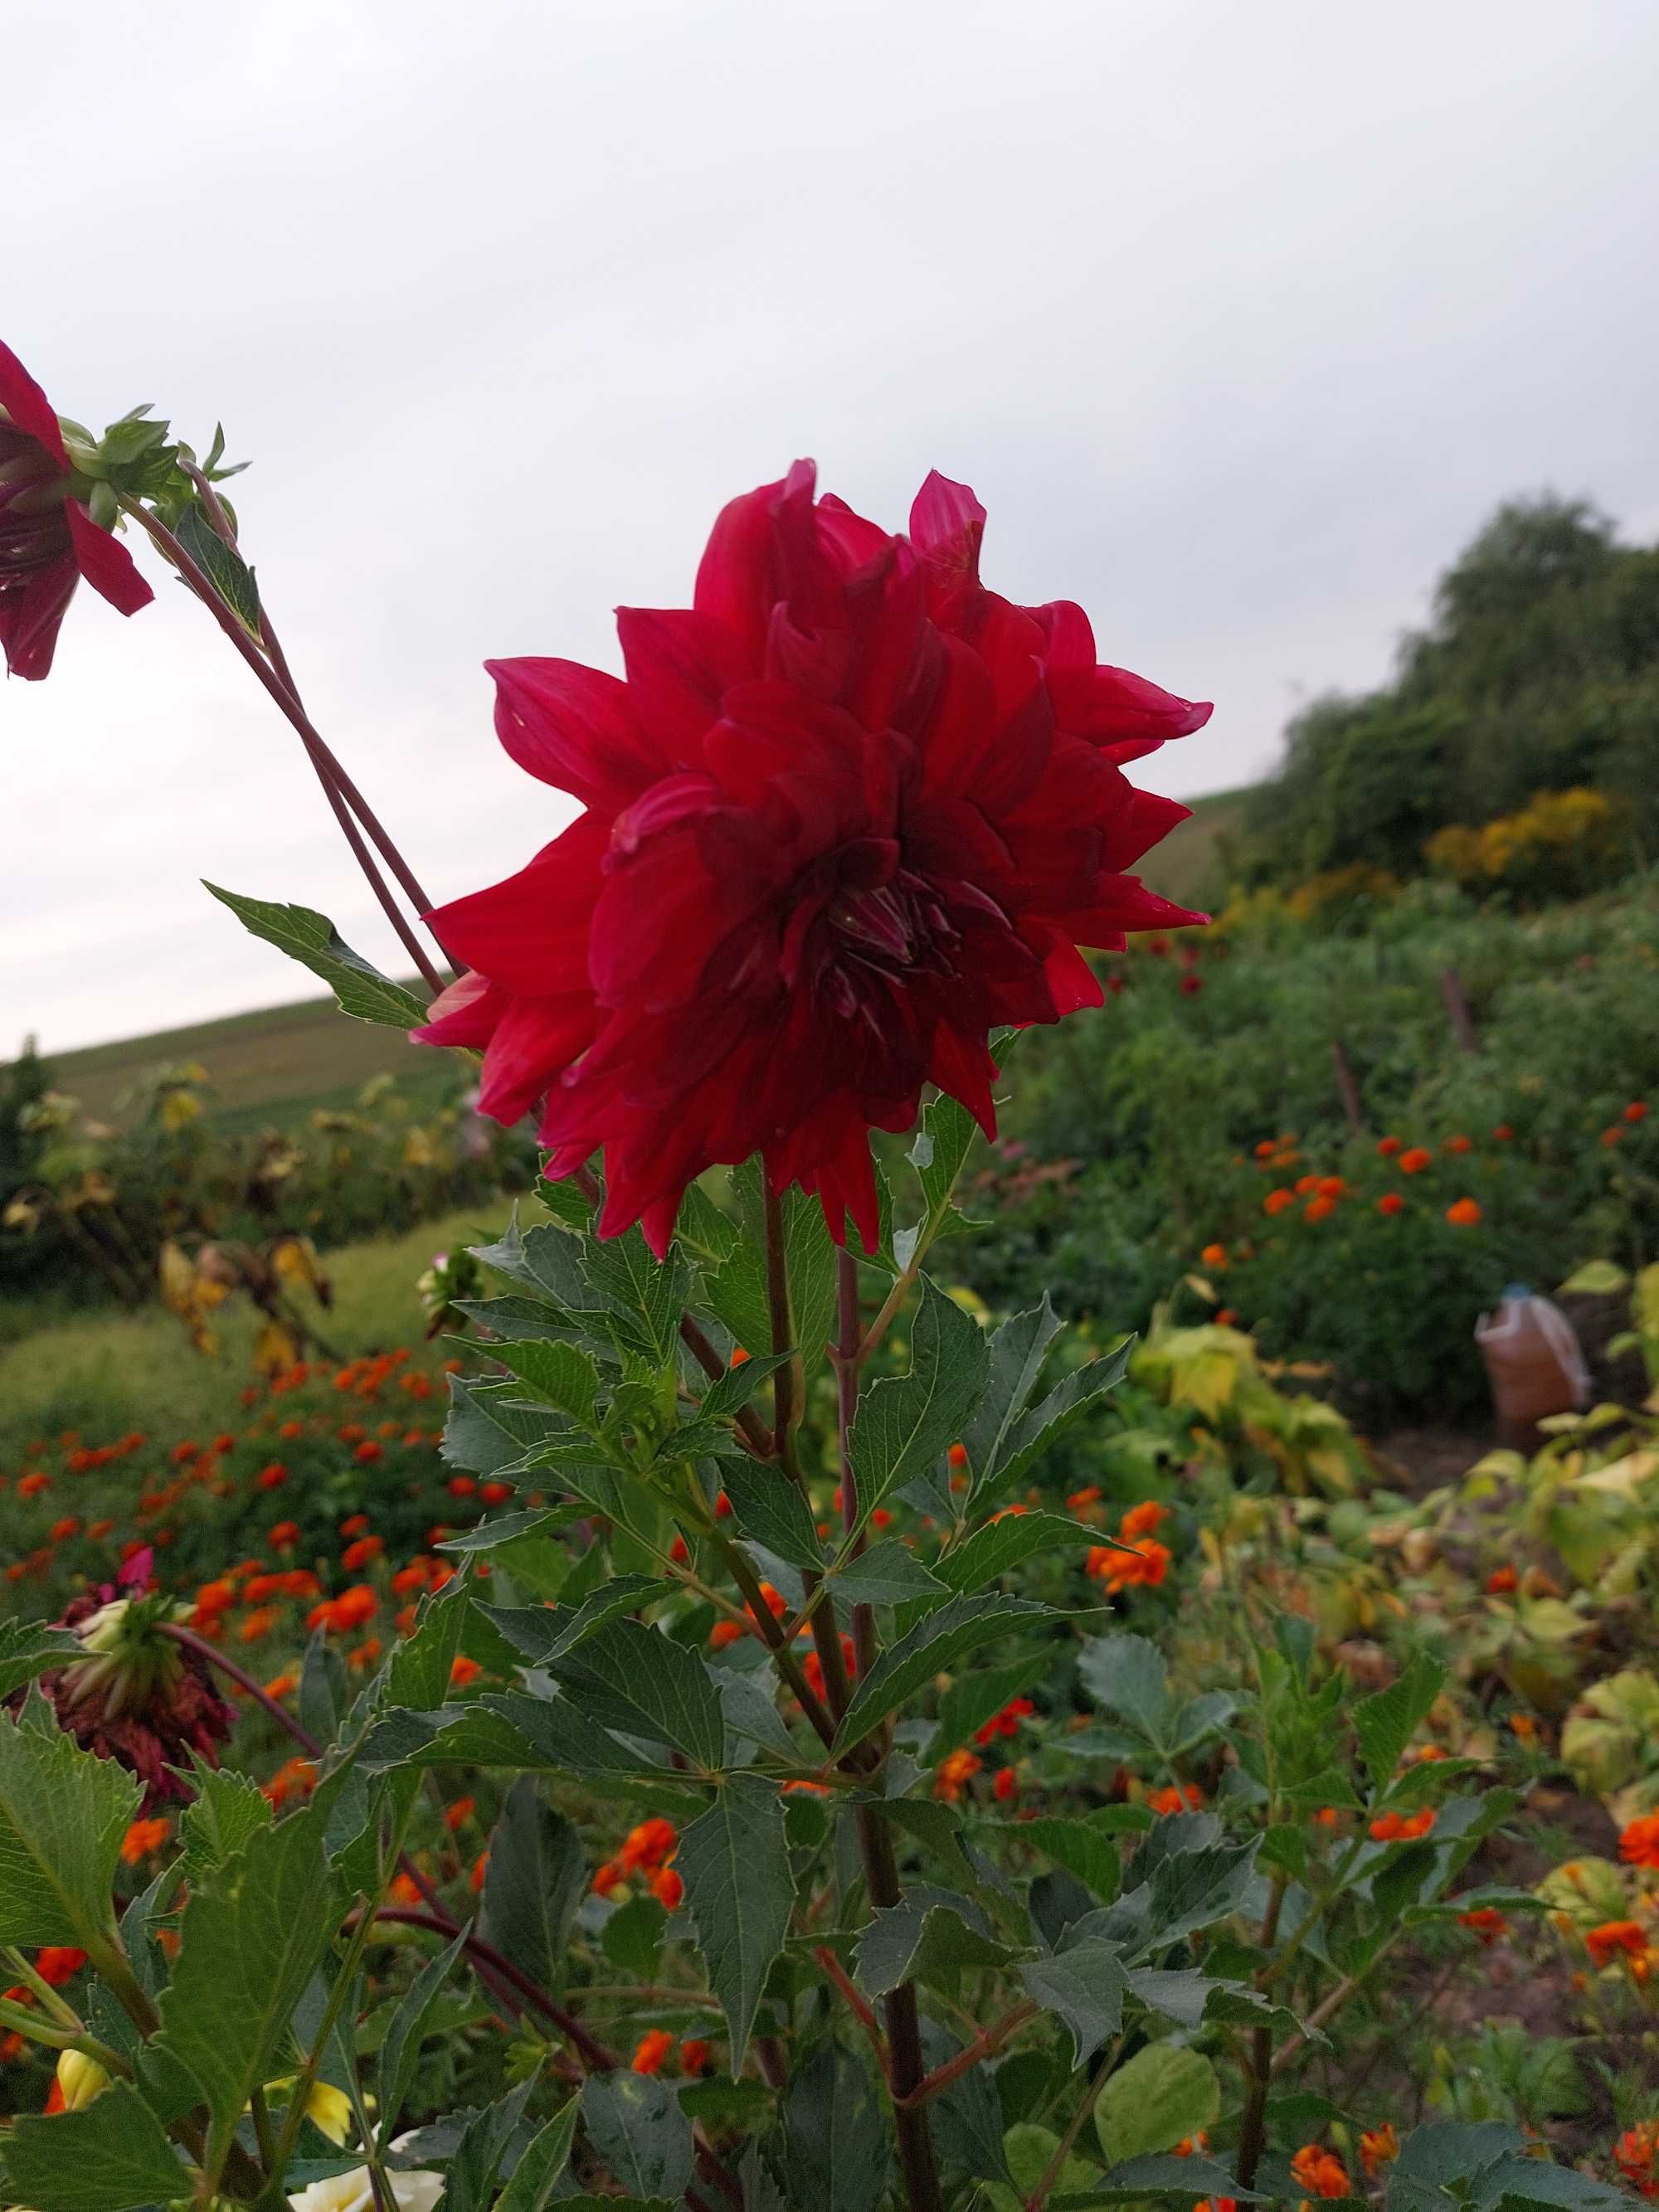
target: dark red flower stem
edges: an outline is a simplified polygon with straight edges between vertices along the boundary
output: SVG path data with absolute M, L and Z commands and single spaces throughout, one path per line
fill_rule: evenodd
M 136 501 L 122 500 L 123 508 L 138 521 L 209 611 L 301 739 L 355 855 L 391 921 L 434 995 L 443 989 L 442 978 L 396 904 L 348 815 L 348 808 L 356 815 L 419 914 L 429 911 L 432 903 L 358 789 L 311 723 L 295 694 L 250 636 L 239 618 L 168 527 Z
M 819 1966 L 853 2013 L 869 2039 L 884 2081 L 889 2079 L 889 2057 L 886 2045 L 872 2008 L 845 1972 L 833 1949 L 827 1945 L 816 1948 L 814 1955 Z

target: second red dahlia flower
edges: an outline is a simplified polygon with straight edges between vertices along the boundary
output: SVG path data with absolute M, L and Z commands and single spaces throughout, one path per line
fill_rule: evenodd
M 121 612 L 131 616 L 155 596 L 126 550 L 111 532 L 94 521 L 76 491 L 74 471 L 58 420 L 42 390 L 9 348 L 0 342 L 0 642 L 9 673 L 28 679 L 43 679 L 51 669 L 59 627 L 78 583 L 83 579 Z
M 1188 810 L 1132 787 L 1120 764 L 1202 725 L 1210 712 L 1097 661 L 1087 617 L 1070 602 L 1021 609 L 983 587 L 977 574 L 983 511 L 969 491 L 934 475 L 915 502 L 909 538 L 889 534 L 815 489 L 812 464 L 801 462 L 783 479 L 731 502 L 716 522 L 688 610 L 618 611 L 624 679 L 556 659 L 493 663 L 501 742 L 527 772 L 580 799 L 586 811 L 514 878 L 437 910 L 434 930 L 470 971 L 441 996 L 419 1038 L 484 1048 L 483 1110 L 509 1123 L 544 1097 L 541 1136 L 561 1176 L 605 1146 L 606 1235 L 641 1220 L 655 1249 L 665 1251 L 686 1185 L 708 1166 L 763 1153 L 772 1184 L 816 1192 L 838 1241 L 848 1212 L 868 1246 L 878 1232 L 868 1131 L 909 1127 L 928 1082 L 955 1096 L 994 1134 L 989 1034 L 1000 1026 L 1050 1022 L 1103 997 L 1079 945 L 1121 949 L 1127 931 L 1196 921 L 1126 872 Z

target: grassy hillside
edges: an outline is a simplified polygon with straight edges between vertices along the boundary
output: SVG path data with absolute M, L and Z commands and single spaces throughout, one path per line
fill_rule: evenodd
M 1223 852 L 1224 842 L 1243 828 L 1249 790 L 1243 788 L 1182 800 L 1193 809 L 1192 815 L 1147 857 L 1143 868 L 1148 883 L 1163 895 L 1187 904 L 1209 909 L 1224 902 L 1230 886 Z
M 343 1018 L 331 998 L 319 998 L 52 1056 L 56 1086 L 76 1097 L 92 1117 L 120 1123 L 123 1097 L 158 1066 L 194 1060 L 205 1067 L 211 1083 L 220 1125 L 229 1130 L 269 1120 L 285 1125 L 301 1120 L 315 1108 L 344 1104 L 372 1076 L 390 1072 L 416 1097 L 447 1098 L 454 1085 L 451 1056 L 409 1044 L 385 1027 Z

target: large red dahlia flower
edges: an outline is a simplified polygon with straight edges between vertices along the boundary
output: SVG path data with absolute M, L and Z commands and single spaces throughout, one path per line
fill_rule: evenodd
M 95 521 L 75 494 L 73 470 L 58 420 L 42 390 L 9 348 L 0 342 L 0 641 L 10 674 L 30 679 L 44 678 L 51 669 L 59 628 L 78 582 L 83 579 L 123 614 L 131 615 L 155 596 L 124 544 Z
M 556 659 L 495 662 L 497 733 L 520 766 L 581 801 L 586 811 L 518 874 L 432 915 L 440 941 L 471 969 L 437 1001 L 422 1041 L 483 1047 L 483 1110 L 510 1124 L 545 1096 L 541 1135 L 560 1176 L 605 1146 L 606 1235 L 640 1219 L 657 1251 L 665 1251 L 686 1185 L 708 1166 L 763 1153 L 773 1185 L 816 1191 L 838 1241 L 848 1211 L 868 1245 L 878 1224 L 868 1130 L 908 1128 L 929 1081 L 956 1097 L 994 1133 L 988 1034 L 1000 1025 L 1051 1022 L 1103 996 L 1078 945 L 1121 948 L 1126 931 L 1198 920 L 1123 872 L 1188 811 L 1131 787 L 1119 764 L 1200 726 L 1211 713 L 1097 659 L 1088 619 L 1069 602 L 1024 610 L 983 588 L 976 568 L 985 512 L 967 489 L 931 476 L 914 506 L 909 538 L 888 534 L 830 495 L 816 501 L 811 463 L 724 509 L 700 565 L 691 610 L 617 611 L 625 679 Z

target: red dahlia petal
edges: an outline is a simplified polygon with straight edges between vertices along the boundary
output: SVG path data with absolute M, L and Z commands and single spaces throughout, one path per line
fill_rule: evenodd
M 49 675 L 59 629 L 79 580 L 79 571 L 71 549 L 30 574 L 21 588 L 14 586 L 0 592 L 0 646 L 11 674 L 27 680 L 40 680 Z
M 451 955 L 514 992 L 540 998 L 583 988 L 587 985 L 587 936 L 608 833 L 606 823 L 594 814 L 583 814 L 521 871 L 504 882 L 435 909 L 427 918 L 440 942 Z
M 485 663 L 497 686 L 495 726 L 498 738 L 512 759 L 533 776 L 571 794 L 601 813 L 615 813 L 674 765 L 672 757 L 641 728 L 627 686 L 611 675 L 560 659 L 523 658 Z
M 154 591 L 136 566 L 127 548 L 110 532 L 95 524 L 77 501 L 66 501 L 64 511 L 79 573 L 96 592 L 124 615 L 131 616 L 154 600 Z
M 736 635 L 722 623 L 691 610 L 644 610 L 623 607 L 617 611 L 617 627 L 623 653 L 629 696 L 644 729 L 668 760 L 692 766 L 701 762 L 702 741 L 710 725 L 719 718 L 724 691 L 756 673 Z
M 0 408 L 3 408 L 15 427 L 41 444 L 66 472 L 70 465 L 57 416 L 44 392 L 9 348 L 0 341 Z

